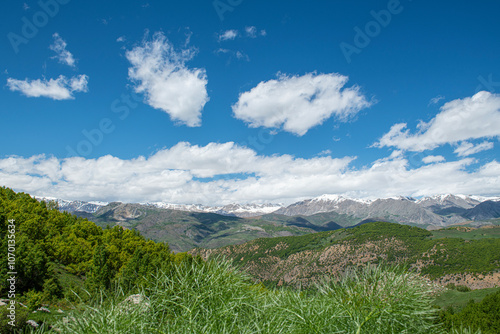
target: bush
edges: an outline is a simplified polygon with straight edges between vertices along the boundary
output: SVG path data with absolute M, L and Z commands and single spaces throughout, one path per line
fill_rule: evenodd
M 472 290 L 468 287 L 464 285 L 457 285 L 456 288 L 457 291 L 462 292 L 468 292 Z
M 29 311 L 16 304 L 14 326 L 8 323 L 12 320 L 6 316 L 12 313 L 7 308 L 7 306 L 0 306 L 0 333 L 15 333 L 21 331 L 25 329 L 29 326 L 26 322 L 28 317 Z
M 343 325 L 338 329 L 352 333 L 427 333 L 433 327 L 432 323 L 438 313 L 432 306 L 431 289 L 427 285 L 417 274 L 409 272 L 403 267 L 387 267 L 383 264 L 376 266 L 367 266 L 362 269 L 357 269 L 350 272 L 338 283 L 325 284 L 319 287 L 322 295 L 329 297 L 341 312 L 338 321 Z
M 43 293 L 38 291 L 32 290 L 31 290 L 26 293 L 24 297 L 26 306 L 27 306 L 30 311 L 31 311 L 35 310 L 41 306 L 44 299 L 44 297 Z

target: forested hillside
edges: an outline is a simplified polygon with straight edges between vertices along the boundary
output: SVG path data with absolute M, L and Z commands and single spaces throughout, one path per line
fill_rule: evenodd
M 391 223 L 376 222 L 364 224 L 355 228 L 323 232 L 294 237 L 284 237 L 268 239 L 257 239 L 241 245 L 233 245 L 213 250 L 209 249 L 192 250 L 192 254 L 199 254 L 206 258 L 216 255 L 224 255 L 253 275 L 256 279 L 273 284 L 309 285 L 323 277 L 338 274 L 350 266 L 357 266 L 371 263 L 386 262 L 396 264 L 405 263 L 430 279 L 444 285 L 448 283 L 464 284 L 474 288 L 484 288 L 500 285 L 499 277 L 500 263 L 500 239 L 496 227 L 484 229 L 469 229 L 471 232 L 462 232 L 454 228 L 432 232 L 420 228 Z
M 3 186 L 0 190 L 0 247 L 2 254 L 0 261 L 0 295 L 5 296 L 8 289 L 7 275 L 9 271 L 16 271 L 16 296 L 22 300 L 30 302 L 54 301 L 66 297 L 72 299 L 74 295 L 73 291 L 108 289 L 116 282 L 128 288 L 138 284 L 146 274 L 189 257 L 185 254 L 174 255 L 167 244 L 147 240 L 136 231 L 124 229 L 118 226 L 108 229 L 104 229 L 85 219 L 66 213 L 59 212 L 53 203 L 40 202 L 24 193 L 17 193 Z M 8 241 L 15 238 L 14 266 L 16 270 L 10 270 L 7 261 Z M 9 238 L 10 233 L 8 227 L 12 222 L 15 227 L 14 236 Z

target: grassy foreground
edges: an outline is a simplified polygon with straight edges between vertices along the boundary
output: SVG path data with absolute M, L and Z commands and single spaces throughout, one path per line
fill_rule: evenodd
M 127 294 L 120 292 L 89 304 L 56 323 L 50 332 L 75 333 L 218 333 L 417 333 L 442 333 L 441 329 L 435 323 L 436 314 L 428 286 L 416 275 L 400 267 L 374 266 L 352 271 L 340 283 L 326 282 L 310 290 L 270 290 L 260 285 L 256 285 L 226 262 L 213 261 L 178 265 L 175 271 L 168 274 L 158 272 L 141 291 L 142 300 L 137 304 L 125 301 Z M 48 331 L 40 328 L 34 332 L 43 333 Z

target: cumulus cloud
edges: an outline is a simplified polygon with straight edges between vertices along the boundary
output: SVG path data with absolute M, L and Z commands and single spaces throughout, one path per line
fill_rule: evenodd
M 430 150 L 445 144 L 453 144 L 462 141 L 466 141 L 471 139 L 475 139 L 500 136 L 500 95 L 482 91 L 471 97 L 455 100 L 447 103 L 441 107 L 439 114 L 428 123 L 421 122 L 418 127 L 418 132 L 411 135 L 406 123 L 399 123 L 392 126 L 389 132 L 384 135 L 374 146 L 381 147 L 396 147 L 400 149 L 420 152 L 426 150 Z
M 286 131 L 302 136 L 311 128 L 321 124 L 327 119 L 335 115 L 338 120 L 343 121 L 356 114 L 362 109 L 372 105 L 359 91 L 359 87 L 355 86 L 348 88 L 344 88 L 349 78 L 339 74 L 321 74 L 309 73 L 302 76 L 290 76 L 283 74 L 278 74 L 278 78 L 260 83 L 249 91 L 240 94 L 239 99 L 232 107 L 233 112 L 235 117 L 246 122 L 252 127 L 281 128 Z
M 423 162 L 427 164 L 439 162 L 442 162 L 446 160 L 442 155 L 436 156 L 430 155 L 423 158 L 422 159 Z
M 237 30 L 227 30 L 225 31 L 219 35 L 219 41 L 221 41 L 234 40 L 237 36 L 238 38 L 239 33 Z
M 53 40 L 54 38 L 53 44 L 52 44 L 48 47 L 57 54 L 53 57 L 51 58 L 56 59 L 61 63 L 67 65 L 71 67 L 75 67 L 75 62 L 76 62 L 72 54 L 66 49 L 67 45 L 67 43 L 62 39 L 58 33 L 54 33 L 53 36 Z
M 475 145 L 469 142 L 463 142 L 455 149 L 454 153 L 456 153 L 459 157 L 463 157 L 478 153 L 479 152 L 491 149 L 495 146 L 492 142 L 485 141 L 481 143 L 476 145 Z
M 174 120 L 191 127 L 201 126 L 201 111 L 209 99 L 206 88 L 207 82 L 206 69 L 188 68 L 185 63 L 195 56 L 195 49 L 188 49 L 176 51 L 162 33 L 156 33 L 151 41 L 144 40 L 142 44 L 126 52 L 126 56 L 131 65 L 128 72 L 130 80 L 135 83 L 135 92 L 144 94 L 146 103 L 155 108 L 166 112 Z
M 500 163 L 492 161 L 472 171 L 467 170 L 475 159 L 466 158 L 458 161 L 445 162 L 440 159 L 431 159 L 437 162 L 412 169 L 401 151 L 395 151 L 389 157 L 375 161 L 368 167 L 357 169 L 350 165 L 356 157 L 333 158 L 329 156 L 319 156 L 307 159 L 298 158 L 288 155 L 258 155 L 254 150 L 231 143 L 211 143 L 203 147 L 182 142 L 172 147 L 161 150 L 149 157 L 139 157 L 127 160 L 107 155 L 94 160 L 77 157 L 62 159 L 40 155 L 27 158 L 15 156 L 0 159 L 0 179 L 3 185 L 38 196 L 49 196 L 67 199 L 136 202 L 159 201 L 174 203 L 198 203 L 209 205 L 256 202 L 282 202 L 287 204 L 306 198 L 328 193 L 367 198 L 401 195 L 414 197 L 444 193 L 462 193 L 482 195 L 497 195 L 500 188 Z
M 81 75 L 75 76 L 69 79 L 61 75 L 57 79 L 29 80 L 30 79 L 20 80 L 9 78 L 7 80 L 7 85 L 11 91 L 18 91 L 28 97 L 45 97 L 57 100 L 63 100 L 74 99 L 73 92 L 88 92 L 88 75 Z

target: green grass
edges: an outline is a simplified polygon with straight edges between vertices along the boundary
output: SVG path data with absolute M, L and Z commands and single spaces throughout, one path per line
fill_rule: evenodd
M 474 229 L 468 232 L 459 230 L 456 228 L 451 228 L 431 231 L 432 235 L 431 239 L 450 238 L 459 238 L 467 240 L 475 240 L 489 238 L 500 238 L 500 227 L 495 227 L 493 228 L 484 228 Z
M 469 301 L 473 300 L 477 302 L 481 301 L 486 295 L 500 291 L 500 287 L 498 288 L 492 288 L 484 289 L 472 290 L 468 292 L 462 292 L 455 290 L 447 290 L 436 297 L 435 301 L 435 305 L 445 308 L 452 306 L 456 309 L 461 309 L 466 306 Z
M 119 290 L 113 295 L 108 295 L 70 314 L 73 320 L 67 322 L 59 321 L 54 325 L 64 333 L 86 334 L 95 333 L 103 334 L 114 333 L 205 333 L 209 334 L 242 333 L 296 334 L 325 333 L 443 333 L 434 323 L 436 311 L 432 306 L 432 297 L 426 284 L 416 275 L 400 267 L 373 266 L 352 271 L 340 282 L 324 282 L 315 289 L 305 291 L 285 289 L 281 290 L 267 289 L 261 285 L 252 283 L 246 275 L 237 271 L 226 262 L 210 261 L 205 263 L 180 265 L 169 275 L 159 272 L 152 277 L 150 285 L 140 292 L 145 297 L 141 304 L 134 305 L 123 302 L 127 294 Z

